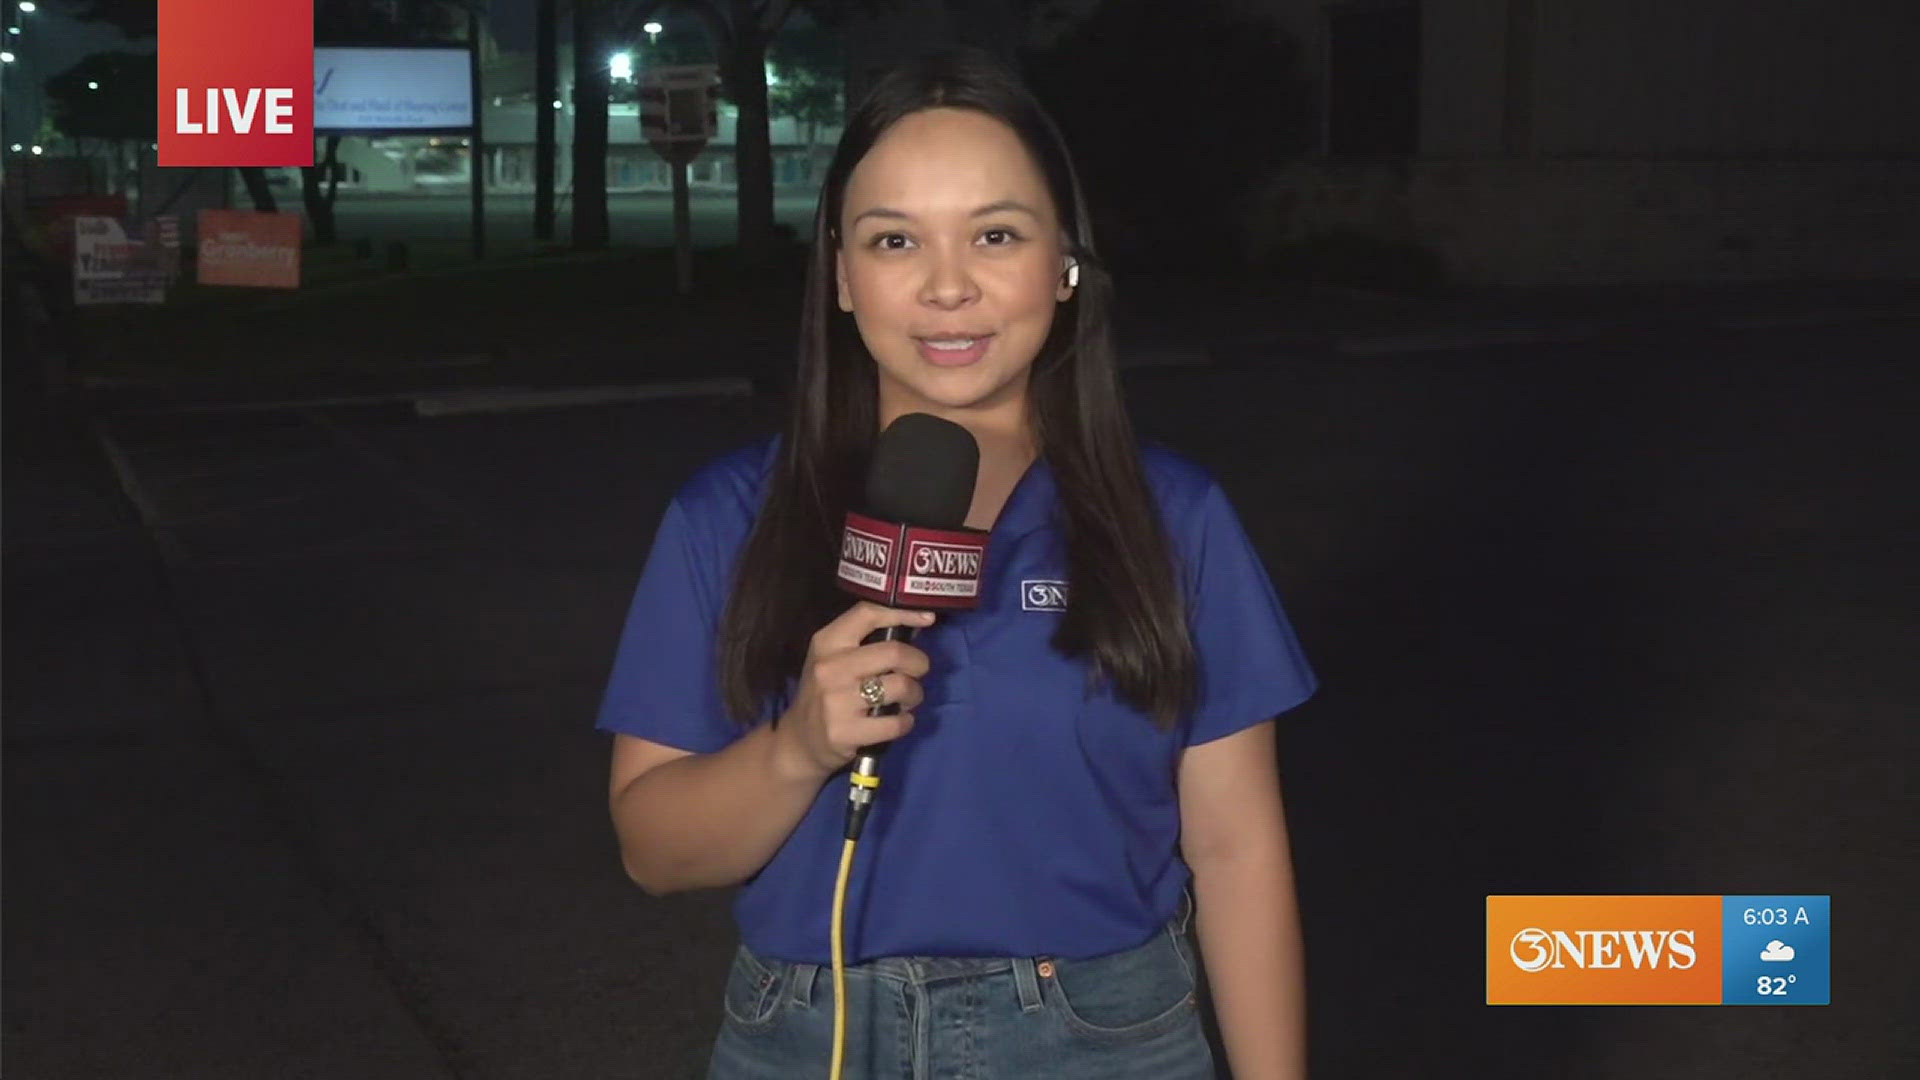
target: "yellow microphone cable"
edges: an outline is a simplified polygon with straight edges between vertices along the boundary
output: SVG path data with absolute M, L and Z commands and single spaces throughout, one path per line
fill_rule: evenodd
M 843 933 L 845 898 L 854 852 L 879 782 L 877 767 L 881 747 L 870 747 L 859 755 L 850 774 L 849 800 L 844 844 L 835 886 L 831 927 L 831 940 L 835 1009 L 830 1080 L 841 1080 L 845 1049 L 846 1010 L 845 959 Z

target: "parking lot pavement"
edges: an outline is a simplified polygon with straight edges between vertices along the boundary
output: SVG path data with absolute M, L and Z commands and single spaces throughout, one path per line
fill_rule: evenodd
M 187 1077 L 284 1075 L 424 1077 L 454 1075 L 441 1045 L 417 1020 L 395 977 L 392 956 L 354 911 L 335 876 L 280 805 L 276 786 L 242 742 L 209 715 L 206 684 L 159 556 L 104 462 L 89 453 L 78 431 L 64 430 L 25 413 L 10 418 L 6 482 L 5 679 L 5 1068 L 9 1075 Z
M 101 452 L 73 475 L 7 461 L 7 1068 L 22 1075 L 259 1076 L 696 1076 L 710 1046 L 733 933 L 724 890 L 651 899 L 622 879 L 604 811 L 605 743 L 589 726 L 628 600 L 664 500 L 692 469 L 770 422 L 765 401 L 727 397 L 434 418 L 383 408 L 109 416 L 82 432 Z M 1905 427 L 1916 403 L 1911 329 L 1777 329 L 1636 344 L 1454 348 L 1420 362 L 1370 355 L 1136 373 L 1129 385 L 1138 425 L 1216 471 L 1260 549 L 1326 689 L 1282 726 L 1282 761 L 1309 938 L 1316 1064 L 1333 1075 L 1415 1075 L 1439 1053 L 1479 1076 L 1727 1075 L 1768 1070 L 1846 1078 L 1886 1075 L 1903 1050 L 1894 971 L 1858 973 L 1846 1011 L 1487 1010 L 1479 920 L 1487 892 L 1832 892 L 1858 926 L 1892 925 L 1907 902 L 1890 881 L 1905 816 L 1891 813 L 1914 753 L 1912 676 L 1895 582 L 1913 555 L 1902 517 L 1917 464 Z

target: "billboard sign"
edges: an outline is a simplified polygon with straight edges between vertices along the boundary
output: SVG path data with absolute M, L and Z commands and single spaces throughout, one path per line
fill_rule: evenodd
M 473 125 L 470 55 L 466 48 L 392 48 L 326 47 L 313 49 L 314 129 L 324 134 L 381 132 L 395 133 L 467 130 Z

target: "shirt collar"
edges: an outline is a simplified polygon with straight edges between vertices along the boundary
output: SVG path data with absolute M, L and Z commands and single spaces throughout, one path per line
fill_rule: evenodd
M 1031 532 L 1049 523 L 1054 510 L 1057 490 L 1056 480 L 1043 454 L 1034 459 L 1010 493 L 991 531 L 992 540 L 1011 540 Z

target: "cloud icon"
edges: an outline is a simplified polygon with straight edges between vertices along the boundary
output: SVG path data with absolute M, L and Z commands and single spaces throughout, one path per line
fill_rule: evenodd
M 1781 962 L 1794 960 L 1796 954 L 1793 948 L 1778 940 L 1771 940 L 1761 954 L 1760 959 L 1764 961 Z

